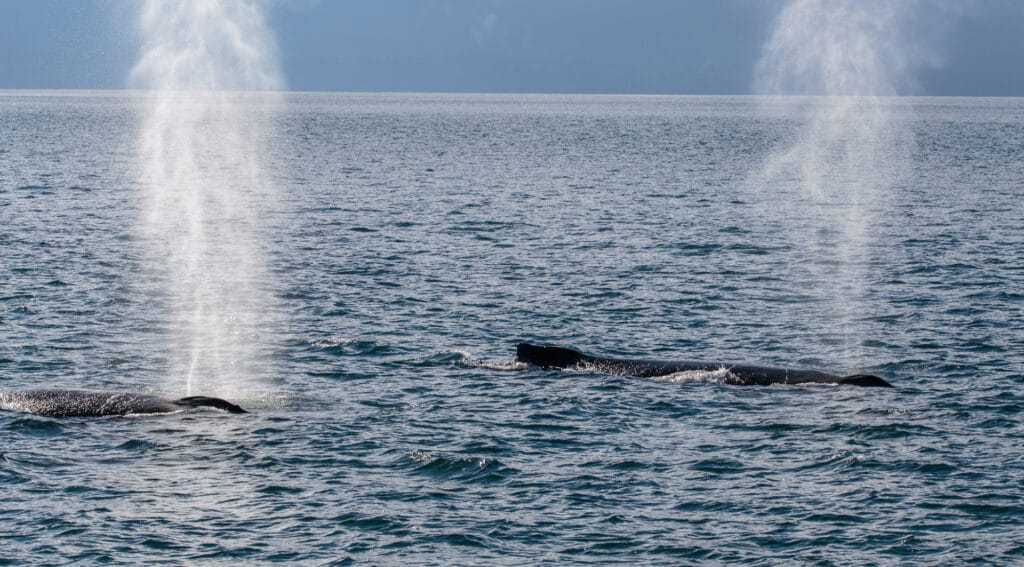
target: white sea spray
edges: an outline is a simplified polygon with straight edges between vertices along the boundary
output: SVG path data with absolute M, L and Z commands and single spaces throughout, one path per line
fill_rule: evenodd
M 140 28 L 143 41 L 139 57 L 131 73 L 130 85 L 144 91 L 137 151 L 140 183 L 146 196 L 140 230 L 147 247 L 149 271 L 161 281 L 170 303 L 168 389 L 229 395 L 250 389 L 260 376 L 258 358 L 272 325 L 269 273 L 261 244 L 261 225 L 275 207 L 275 193 L 260 156 L 267 133 L 267 116 L 279 102 L 282 85 L 275 42 L 268 28 L 259 2 L 248 0 L 150 0 L 141 5 Z

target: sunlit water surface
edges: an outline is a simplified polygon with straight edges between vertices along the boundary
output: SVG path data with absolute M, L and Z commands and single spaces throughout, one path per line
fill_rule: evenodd
M 651 563 L 1011 563 L 1024 561 L 1024 460 L 1021 449 L 1024 375 L 1024 102 L 1012 99 L 904 99 L 883 101 L 896 127 L 912 134 L 913 146 L 899 179 L 866 204 L 867 236 L 854 255 L 840 256 L 834 210 L 777 177 L 766 186 L 757 173 L 804 128 L 795 107 L 742 98 L 295 94 L 279 109 L 252 108 L 251 117 L 272 133 L 260 159 L 278 196 L 259 229 L 276 327 L 262 330 L 256 376 L 262 386 L 235 401 L 255 412 L 242 417 L 210 412 L 134 418 L 56 419 L 0 411 L 0 563 L 227 563 L 519 564 L 588 562 Z M 88 387 L 183 396 L 185 383 L 171 391 L 173 296 L 144 256 L 135 145 L 143 99 L 121 93 L 0 93 L 0 387 Z M 727 360 L 882 375 L 897 388 L 726 386 L 713 379 L 662 381 L 510 367 L 515 344 L 520 340 L 572 346 L 603 355 Z M 848 297 L 831 277 L 863 274 Z

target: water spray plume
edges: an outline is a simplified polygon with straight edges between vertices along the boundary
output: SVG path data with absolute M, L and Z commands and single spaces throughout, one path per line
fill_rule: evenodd
M 904 23 L 912 12 L 912 5 L 909 1 L 841 0 L 793 0 L 787 4 L 779 16 L 757 66 L 755 80 L 757 91 L 762 94 L 815 95 L 846 97 L 894 96 L 903 87 L 911 56 L 915 51 L 906 41 L 903 34 Z
M 257 360 L 267 344 L 268 329 L 272 329 L 269 278 L 260 247 L 263 217 L 274 210 L 274 189 L 260 165 L 266 126 L 282 87 L 275 46 L 258 2 L 242 0 L 151 0 L 142 5 L 140 25 L 143 44 L 129 83 L 144 92 L 138 150 L 140 184 L 146 193 L 140 231 L 147 246 L 150 272 L 160 281 L 169 303 L 169 351 L 168 388 L 236 396 L 261 381 Z
M 899 102 L 892 97 L 901 91 L 916 49 L 905 37 L 905 24 L 913 8 L 912 2 L 860 0 L 793 0 L 783 7 L 756 69 L 755 86 L 760 94 L 789 96 L 763 99 L 765 107 L 801 117 L 802 124 L 794 142 L 773 153 L 756 180 L 790 194 L 785 201 L 792 210 L 779 212 L 804 221 L 794 233 L 795 245 L 804 250 L 804 270 L 810 272 L 808 285 L 826 298 L 834 313 L 820 314 L 843 322 L 838 330 L 847 362 L 854 365 L 863 358 L 862 347 L 867 331 L 860 323 L 867 299 L 872 229 L 894 186 L 908 168 L 914 138 L 898 122 Z

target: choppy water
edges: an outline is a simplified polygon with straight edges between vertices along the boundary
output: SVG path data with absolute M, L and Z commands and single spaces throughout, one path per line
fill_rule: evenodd
M 54 419 L 0 411 L 0 563 L 189 563 L 558 564 L 575 562 L 904 564 L 1024 561 L 1024 460 L 1021 449 L 1024 375 L 1024 101 L 1013 99 L 904 99 L 886 102 L 897 126 L 912 134 L 913 150 L 882 201 L 868 203 L 870 229 L 856 270 L 845 270 L 824 252 L 842 235 L 788 186 L 755 183 L 766 160 L 801 133 L 799 115 L 748 98 L 340 95 L 296 94 L 278 114 L 254 116 L 275 132 L 263 160 L 279 193 L 278 215 L 265 219 L 263 241 L 281 328 L 267 329 L 260 366 L 267 390 L 234 400 L 257 412 L 243 418 L 214 412 L 142 418 Z M 166 384 L 168 295 L 146 269 L 137 231 L 141 195 L 135 161 L 139 100 L 123 94 L 0 92 L 0 386 L 114 389 L 182 395 Z M 595 354 L 728 360 L 880 374 L 898 388 L 740 387 L 507 368 L 520 340 L 574 346 Z M 864 274 L 853 295 L 838 297 L 834 275 Z

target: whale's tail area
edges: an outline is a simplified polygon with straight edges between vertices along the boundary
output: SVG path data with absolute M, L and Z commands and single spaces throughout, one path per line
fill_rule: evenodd
M 873 375 L 860 374 L 841 377 L 837 384 L 844 385 L 850 385 L 866 387 L 893 387 L 892 385 L 883 379 Z
M 202 396 L 190 396 L 178 399 L 174 403 L 177 405 L 190 408 L 203 407 L 212 407 L 226 411 L 234 414 L 249 413 L 240 407 L 225 400 L 218 398 Z
M 589 357 L 577 351 L 565 348 L 536 346 L 526 343 L 517 344 L 516 361 L 527 363 L 546 368 L 564 368 L 577 365 L 587 361 Z

